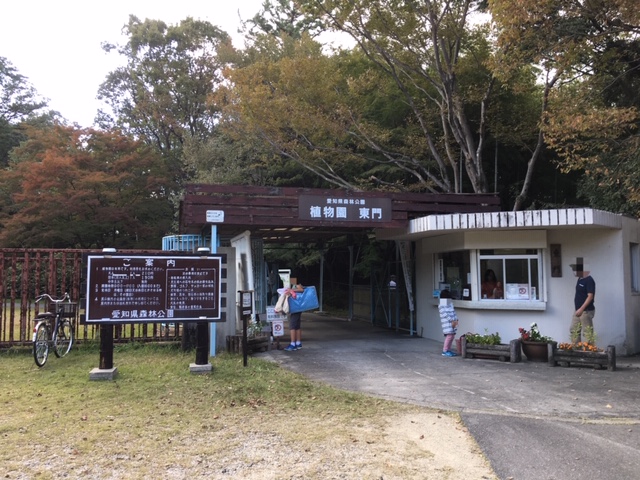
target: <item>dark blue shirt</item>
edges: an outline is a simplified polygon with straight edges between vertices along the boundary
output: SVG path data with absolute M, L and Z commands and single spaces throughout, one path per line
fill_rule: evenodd
M 594 300 L 587 306 L 585 310 L 594 310 L 595 308 L 594 304 L 595 300 L 595 290 L 596 288 L 595 281 L 590 275 L 583 278 L 579 278 L 577 281 L 574 301 L 575 305 L 575 309 L 577 310 L 583 305 L 587 298 L 589 293 L 592 293 L 594 296 Z

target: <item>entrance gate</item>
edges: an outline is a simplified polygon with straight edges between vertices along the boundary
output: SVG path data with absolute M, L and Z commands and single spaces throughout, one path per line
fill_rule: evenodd
M 223 245 L 230 239 L 249 232 L 252 238 L 253 262 L 256 282 L 252 287 L 261 299 L 266 297 L 267 272 L 261 270 L 264 266 L 263 243 L 325 243 L 336 237 L 352 238 L 367 232 L 375 233 L 392 231 L 401 236 L 413 219 L 439 213 L 494 212 L 499 210 L 500 202 L 498 196 L 491 194 L 439 194 L 384 192 L 361 192 L 341 190 L 229 185 L 212 185 L 195 184 L 187 185 L 181 207 L 180 228 L 183 235 L 196 234 L 207 235 L 214 224 L 219 243 Z M 410 241 L 391 238 L 396 244 L 396 262 L 400 262 L 398 288 L 386 301 L 398 300 L 391 310 L 385 304 L 382 297 L 390 292 L 372 278 L 371 290 L 371 320 L 378 323 L 379 311 L 388 326 L 409 331 L 411 335 L 415 334 L 415 319 L 413 285 L 413 258 Z M 353 317 L 353 262 L 349 261 L 349 318 Z M 319 290 L 321 298 L 323 289 L 321 284 Z M 257 311 L 264 313 L 265 309 L 261 308 Z

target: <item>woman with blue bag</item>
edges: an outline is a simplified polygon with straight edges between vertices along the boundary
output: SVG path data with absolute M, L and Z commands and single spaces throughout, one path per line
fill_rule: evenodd
M 289 325 L 291 344 L 284 349 L 286 351 L 294 351 L 302 348 L 301 339 L 301 319 L 302 311 L 289 314 Z M 287 300 L 292 297 L 295 298 L 298 293 L 302 293 L 304 291 L 304 287 L 300 284 L 295 284 L 284 293 L 288 296 Z

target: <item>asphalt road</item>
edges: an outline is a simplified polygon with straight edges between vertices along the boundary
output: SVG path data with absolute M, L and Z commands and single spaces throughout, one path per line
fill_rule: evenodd
M 277 350 L 256 354 L 315 380 L 346 390 L 359 392 L 391 400 L 459 412 L 466 426 L 483 450 L 500 479 L 527 480 L 565 480 L 569 478 L 629 480 L 640 479 L 640 357 L 617 357 L 617 371 L 599 370 L 583 367 L 551 367 L 545 363 L 528 362 L 512 363 L 488 360 L 441 357 L 441 343 L 370 325 L 366 322 L 350 321 L 320 314 L 304 313 L 303 318 L 303 349 L 293 352 Z

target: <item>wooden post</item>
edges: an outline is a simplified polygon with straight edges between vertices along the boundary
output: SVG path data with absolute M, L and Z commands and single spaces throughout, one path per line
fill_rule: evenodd
M 243 353 L 243 366 L 246 367 L 248 362 L 248 353 L 247 330 L 247 317 L 248 316 L 244 315 L 242 316 L 243 322 L 242 347 Z
M 555 342 L 551 342 L 548 347 L 549 351 L 549 355 L 548 364 L 550 367 L 554 367 L 558 365 L 558 364 L 555 359 L 556 352 L 557 346 Z
M 100 324 L 100 349 L 99 368 L 102 370 L 108 370 L 113 368 L 113 333 L 114 329 L 112 324 Z
M 611 345 L 610 344 L 607 348 L 607 352 L 608 362 L 607 369 L 610 371 L 615 371 L 616 369 L 616 353 L 615 346 Z
M 197 322 L 196 327 L 196 354 L 195 365 L 208 365 L 209 340 L 209 322 Z
M 466 358 L 466 337 L 467 336 L 463 335 L 460 337 L 461 343 L 461 350 L 460 355 L 463 357 L 461 358 Z
M 514 339 L 509 342 L 510 348 L 510 363 L 520 363 L 522 358 L 521 343 L 520 339 Z
M 548 352 L 548 365 L 552 367 L 556 366 L 557 364 L 555 360 L 555 356 L 557 347 L 557 342 L 553 341 L 547 344 Z

